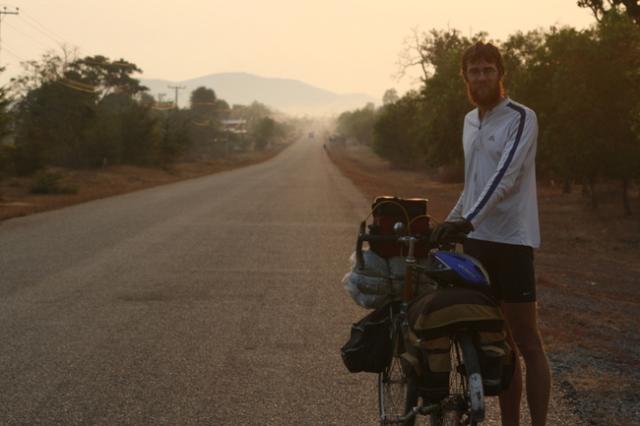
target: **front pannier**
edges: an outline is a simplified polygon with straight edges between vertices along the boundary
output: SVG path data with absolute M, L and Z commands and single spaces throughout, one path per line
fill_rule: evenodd
M 380 308 L 391 302 L 400 300 L 404 282 L 406 265 L 404 259 L 398 256 L 387 259 L 381 257 L 371 250 L 363 250 L 362 255 L 362 262 L 359 266 L 356 261 L 356 252 L 351 257 L 352 270 L 344 276 L 342 281 L 345 288 L 356 303 L 367 309 L 373 309 Z M 433 290 L 433 284 L 427 285 L 431 282 L 426 275 L 422 275 L 417 282 L 417 294 L 424 294 Z M 426 264 L 426 258 L 422 258 L 417 261 L 421 265 Z
M 384 307 L 373 311 L 356 323 L 352 325 L 350 337 L 348 341 L 341 349 L 341 354 L 344 364 L 351 373 L 360 372 L 381 373 L 390 363 L 392 355 L 391 332 L 391 314 L 392 304 L 389 304 Z

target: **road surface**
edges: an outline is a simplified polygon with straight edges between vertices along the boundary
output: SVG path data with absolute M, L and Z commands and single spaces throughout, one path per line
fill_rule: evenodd
M 268 163 L 4 222 L 0 226 L 0 420 L 9 424 L 41 423 L 143 424 L 355 424 L 375 421 L 374 378 L 367 375 L 349 375 L 341 364 L 339 348 L 348 336 L 350 323 L 363 313 L 348 297 L 339 282 L 347 269 L 358 222 L 366 212 L 367 201 L 329 162 L 319 144 L 299 142 Z

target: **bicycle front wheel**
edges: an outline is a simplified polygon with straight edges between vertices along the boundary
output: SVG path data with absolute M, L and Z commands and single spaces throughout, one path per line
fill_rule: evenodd
M 378 376 L 379 406 L 380 424 L 385 425 L 392 424 L 396 425 L 411 426 L 415 425 L 415 416 L 403 422 L 398 422 L 397 419 L 406 415 L 418 404 L 418 394 L 415 375 L 408 373 L 409 368 L 406 363 L 399 355 L 399 342 L 400 336 L 397 332 L 392 342 L 394 347 L 393 356 L 389 366 Z

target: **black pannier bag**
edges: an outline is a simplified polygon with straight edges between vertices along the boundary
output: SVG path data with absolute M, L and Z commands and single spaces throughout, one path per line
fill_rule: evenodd
M 349 371 L 353 373 L 362 372 L 381 373 L 390 363 L 392 355 L 391 332 L 391 315 L 392 303 L 371 312 L 352 326 L 349 340 L 341 349 L 342 360 Z

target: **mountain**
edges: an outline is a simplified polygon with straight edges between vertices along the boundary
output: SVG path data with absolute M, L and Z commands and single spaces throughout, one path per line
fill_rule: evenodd
M 141 79 L 141 83 L 150 89 L 150 93 L 155 97 L 160 93 L 166 93 L 165 100 L 173 99 L 175 94 L 174 89 L 169 89 L 168 86 L 183 86 L 187 88 L 179 91 L 179 106 L 184 107 L 188 106 L 189 97 L 191 92 L 198 87 L 203 86 L 214 90 L 218 98 L 224 99 L 230 104 L 249 104 L 254 101 L 258 101 L 284 113 L 299 115 L 307 114 L 314 115 L 322 115 L 337 114 L 344 111 L 362 107 L 367 103 L 377 101 L 367 94 L 339 94 L 313 86 L 298 80 L 275 78 L 268 78 L 246 73 L 218 73 L 196 78 L 177 82 L 157 79 Z

